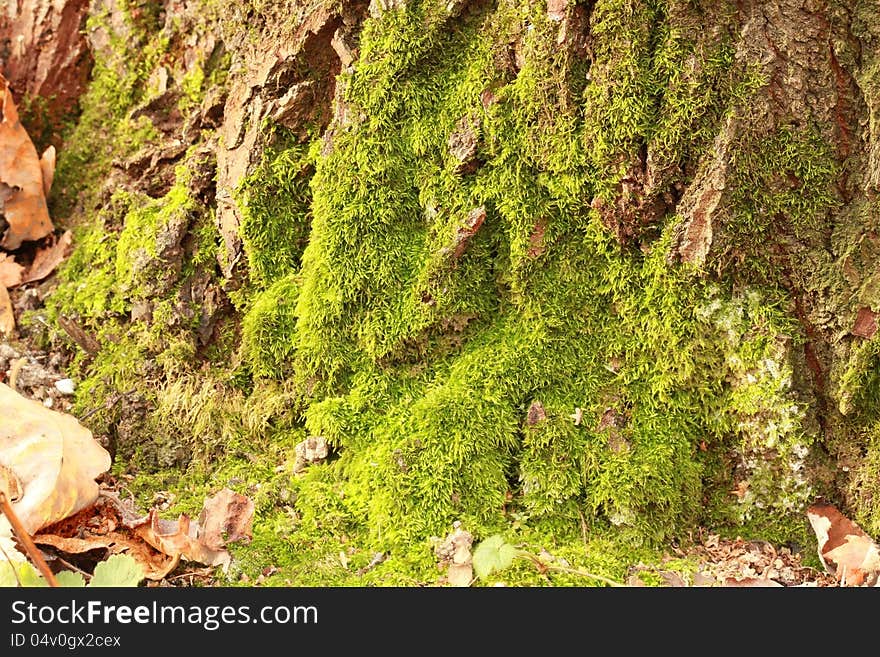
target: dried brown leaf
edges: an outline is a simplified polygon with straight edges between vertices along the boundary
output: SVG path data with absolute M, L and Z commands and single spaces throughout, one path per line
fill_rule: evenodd
M 212 549 L 200 541 L 198 534 L 199 530 L 197 523 L 193 523 L 186 514 L 181 514 L 177 521 L 168 521 L 160 520 L 157 512 L 154 508 L 150 513 L 148 522 L 135 528 L 135 533 L 156 549 L 170 556 L 198 562 L 206 565 L 227 567 L 231 560 L 231 555 L 225 550 L 218 550 Z
M 875 581 L 880 573 L 880 552 L 877 545 L 869 535 L 832 505 L 819 502 L 808 508 L 807 512 L 808 518 L 817 537 L 819 556 L 827 572 L 833 576 L 844 586 L 860 586 L 868 580 Z
M 206 500 L 199 518 L 200 533 L 199 538 L 204 545 L 213 550 L 221 550 L 229 543 L 241 540 L 251 541 L 252 535 L 252 523 L 254 511 L 254 502 L 247 497 L 236 493 L 230 489 L 225 488 Z
M 11 288 L 15 287 L 21 284 L 24 267 L 16 262 L 13 257 L 4 253 L 0 253 L 0 287 Z
M 42 280 L 51 274 L 62 260 L 68 255 L 72 241 L 72 232 L 69 230 L 64 233 L 55 242 L 48 246 L 37 250 L 33 261 L 22 277 L 21 284 Z
M 111 554 L 126 553 L 136 560 L 142 567 L 147 579 L 156 580 L 163 579 L 178 566 L 180 555 L 170 556 L 153 548 L 140 537 L 131 536 L 126 532 L 111 532 L 103 535 L 84 538 L 59 536 L 54 534 L 37 534 L 32 538 L 37 545 L 49 546 L 68 554 L 79 554 L 96 549 L 106 549 Z
M 33 143 L 19 120 L 18 114 L 7 80 L 0 74 L 0 201 L 2 213 L 8 226 L 4 234 L 0 235 L 0 247 L 9 250 L 16 250 L 23 241 L 39 240 L 52 232 L 53 228 L 49 215 L 45 197 L 43 168 Z
M 16 325 L 12 303 L 7 288 L 0 284 L 0 335 L 10 336 L 14 331 Z
M 27 531 L 32 534 L 93 504 L 98 495 L 98 485 L 94 479 L 110 467 L 111 459 L 109 454 L 73 416 L 46 408 L 39 402 L 25 398 L 7 385 L 0 383 L 0 407 L 3 411 L 0 427 L 0 462 L 12 471 L 21 483 L 23 496 L 12 505 Z
M 55 534 L 48 534 L 38 533 L 33 536 L 33 540 L 35 544 L 45 546 L 50 546 L 62 552 L 69 554 L 79 554 L 97 549 L 108 549 L 113 546 L 115 542 L 112 535 L 97 536 L 86 538 L 60 536 Z

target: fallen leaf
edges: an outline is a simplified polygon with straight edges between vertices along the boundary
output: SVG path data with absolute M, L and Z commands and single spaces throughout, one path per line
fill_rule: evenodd
M 34 544 L 45 546 L 50 546 L 62 552 L 69 554 L 80 554 L 98 549 L 110 549 L 116 542 L 112 534 L 87 538 L 71 537 L 65 537 L 52 534 L 37 533 L 32 537 Z
M 4 253 L 0 253 L 0 287 L 11 288 L 15 287 L 21 284 L 24 267 L 15 262 L 14 258 Z
M 199 520 L 200 531 L 199 538 L 204 545 L 214 550 L 221 550 L 226 544 L 244 539 L 248 541 L 252 538 L 252 522 L 254 511 L 254 502 L 247 497 L 236 493 L 230 489 L 226 487 L 205 501 Z
M 866 583 L 874 584 L 880 572 L 880 552 L 877 545 L 869 535 L 832 505 L 818 502 L 807 509 L 808 518 L 817 537 L 819 557 L 827 572 L 836 578 L 842 586 L 860 586 Z
M 50 145 L 43 153 L 40 159 L 44 196 L 48 197 L 53 183 L 56 164 L 56 152 L 55 147 Z
M 0 210 L 8 226 L 0 238 L 0 247 L 10 251 L 18 248 L 23 241 L 39 240 L 52 232 L 53 228 L 48 212 L 45 196 L 43 167 L 31 140 L 21 123 L 6 78 L 0 75 L 0 206 Z
M 197 523 L 193 523 L 186 514 L 181 514 L 177 521 L 160 520 L 157 511 L 152 509 L 149 516 L 149 522 L 134 529 L 135 533 L 156 549 L 172 557 L 181 558 L 211 566 L 222 566 L 225 570 L 231 561 L 231 555 L 224 549 L 216 550 L 205 545 L 199 538 L 199 528 Z
M 22 276 L 21 284 L 42 280 L 51 274 L 62 260 L 68 255 L 72 241 L 72 232 L 69 230 L 64 233 L 55 242 L 48 246 L 37 250 L 33 261 Z
M 73 416 L 49 409 L 39 402 L 24 397 L 5 384 L 0 383 L 0 408 L 4 409 L 0 421 L 0 463 L 14 473 L 21 485 L 22 495 L 12 506 L 25 528 L 30 534 L 93 504 L 99 492 L 95 478 L 111 466 L 111 456 Z
M 12 303 L 7 288 L 0 284 L 0 334 L 8 336 L 12 335 L 15 329 L 15 318 Z
M 739 579 L 731 577 L 725 579 L 724 584 L 725 587 L 783 587 L 784 585 L 771 579 L 750 577 Z
M 152 547 L 141 538 L 124 532 L 112 532 L 102 535 L 89 535 L 88 529 L 80 527 L 80 531 L 88 537 L 84 538 L 59 536 L 55 534 L 38 533 L 32 537 L 35 545 L 50 547 L 65 554 L 76 555 L 99 549 L 107 550 L 111 554 L 125 553 L 135 559 L 143 569 L 145 577 L 152 580 L 162 580 L 178 566 L 180 555 L 170 556 Z

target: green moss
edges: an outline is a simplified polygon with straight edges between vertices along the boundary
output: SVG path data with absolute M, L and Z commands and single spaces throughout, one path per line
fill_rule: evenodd
M 791 253 L 798 250 L 798 243 L 821 244 L 825 216 L 841 204 L 833 185 L 838 176 L 838 168 L 829 145 L 812 129 L 783 126 L 771 135 L 744 134 L 740 139 L 731 158 L 734 165 L 729 184 L 731 191 L 729 214 L 722 232 L 713 248 L 724 255 L 724 264 L 743 268 L 741 275 L 748 274 L 764 284 L 773 284 L 781 277 L 800 276 L 791 262 Z
M 80 100 L 81 113 L 63 134 L 63 146 L 59 151 L 57 168 L 50 201 L 52 215 L 65 217 L 81 208 L 91 210 L 97 205 L 102 186 L 114 159 L 124 159 L 143 145 L 158 138 L 158 133 L 147 118 L 132 119 L 129 114 L 146 91 L 146 80 L 169 45 L 167 39 L 160 34 L 148 35 L 131 18 L 126 0 L 116 4 L 124 23 L 120 33 L 110 25 L 109 12 L 90 14 L 85 29 L 105 31 L 109 38 L 108 48 L 94 62 L 87 90 Z
M 242 322 L 242 350 L 254 376 L 281 379 L 285 378 L 286 369 L 295 352 L 290 339 L 296 327 L 296 305 L 299 294 L 299 282 L 293 275 L 280 279 L 264 292 L 257 295 Z
M 345 81 L 354 124 L 333 134 L 332 148 L 315 155 L 311 191 L 311 231 L 299 271 L 283 240 L 280 266 L 268 236 L 290 235 L 284 200 L 280 212 L 268 213 L 256 202 L 247 246 L 256 282 L 280 281 L 257 299 L 245 321 L 246 354 L 259 376 L 290 377 L 313 398 L 305 417 L 310 433 L 323 435 L 342 452 L 337 463 L 350 508 L 378 547 L 412 545 L 459 519 L 480 531 L 503 525 L 505 505 L 512 495 L 529 519 L 573 527 L 582 512 L 617 527 L 632 540 L 660 540 L 701 517 L 702 482 L 713 477 L 697 448 L 705 439 L 770 461 L 770 469 L 749 471 L 759 505 L 782 499 L 789 510 L 803 503 L 809 491 L 792 483 L 787 470 L 810 442 L 801 427 L 801 410 L 787 380 L 784 346 L 798 335 L 784 314 L 756 292 L 747 297 L 707 285 L 695 273 L 670 269 L 664 257 L 674 216 L 647 257 L 622 251 L 582 200 L 614 186 L 625 172 L 616 168 L 620 153 L 634 155 L 647 141 L 670 172 L 685 153 L 706 143 L 717 128 L 725 102 L 740 92 L 729 46 L 723 38 L 690 79 L 672 78 L 698 50 L 698 30 L 638 31 L 664 15 L 661 5 L 640 4 L 636 13 L 612 1 L 594 9 L 596 26 L 631 35 L 629 50 L 597 53 L 591 84 L 578 86 L 585 64 L 558 52 L 555 27 L 540 9 L 506 4 L 469 16 L 454 33 L 444 30 L 444 9 L 427 1 L 365 22 L 358 68 Z M 305 147 L 297 146 L 286 159 L 270 154 L 269 185 L 249 189 L 250 197 L 279 186 L 277 171 L 296 178 Z M 450 137 L 464 126 L 476 137 L 476 168 L 462 169 L 449 150 Z M 522 60 L 514 72 L 498 54 L 508 39 L 518 42 Z M 776 200 L 780 208 L 809 214 L 824 201 L 803 209 L 787 196 Z M 298 198 L 296 215 L 302 217 L 307 197 L 284 191 L 281 199 Z M 529 408 L 539 401 L 544 418 L 530 425 Z M 486 213 L 476 231 L 468 222 L 477 207 Z M 484 107 L 480 94 L 492 88 L 495 100 Z M 635 91 L 667 87 L 663 96 Z M 271 219 L 273 229 L 254 233 Z M 483 38 L 490 26 L 497 41 Z
M 279 127 L 269 138 L 273 143 L 263 154 L 263 160 L 236 189 L 236 198 L 242 213 L 240 232 L 247 258 L 250 280 L 260 290 L 286 275 L 298 270 L 309 229 L 311 195 L 308 184 L 313 170 L 308 144 L 299 142 Z

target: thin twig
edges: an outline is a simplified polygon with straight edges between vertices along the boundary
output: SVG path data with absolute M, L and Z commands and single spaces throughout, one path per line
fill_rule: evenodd
M 585 548 L 588 548 L 587 531 L 587 526 L 585 518 L 583 512 L 578 507 L 578 513 L 580 518 L 581 524 L 582 539 L 584 544 Z
M 594 574 L 583 570 L 568 567 L 545 563 L 538 556 L 527 553 L 523 555 L 530 559 L 539 569 L 544 575 L 548 571 L 553 571 L 569 573 L 594 579 L 601 581 L 614 587 L 628 587 L 628 585 L 624 584 L 603 576 Z
M 58 587 L 59 585 L 53 573 L 45 561 L 28 533 L 25 529 L 8 500 L 6 494 L 0 490 L 0 509 L 9 521 L 17 537 L 24 547 L 28 555 L 51 587 Z
M 78 572 L 84 576 L 87 582 L 93 576 L 89 573 L 81 569 L 74 564 L 71 563 L 56 554 L 55 557 L 62 564 L 66 566 L 72 570 Z
M 0 543 L 0 550 L 5 558 L 10 567 L 19 587 L 22 587 L 22 583 L 18 573 L 16 569 L 12 564 L 13 564 L 12 560 Z
M 549 569 L 578 575 L 594 579 L 601 581 L 614 587 L 627 587 L 628 585 L 624 584 L 603 576 L 594 574 L 589 572 L 577 569 L 551 565 Z
M 136 388 L 123 393 L 118 393 L 111 402 L 103 404 L 92 409 L 79 418 L 80 422 L 84 421 L 96 413 L 102 410 L 110 410 L 124 398 L 136 392 Z

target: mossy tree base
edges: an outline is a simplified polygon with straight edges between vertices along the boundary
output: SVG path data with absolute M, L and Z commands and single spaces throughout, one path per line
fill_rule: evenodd
M 877 263 L 880 171 L 877 118 L 880 23 L 873 3 L 700 3 L 605 0 L 593 2 L 451 2 L 286 4 L 277 21 L 260 2 L 205 3 L 196 11 L 152 15 L 120 0 L 92 21 L 114 36 L 99 53 L 81 116 L 60 151 L 55 215 L 78 227 L 77 247 L 48 306 L 50 319 L 73 315 L 103 345 L 98 355 L 81 354 L 80 409 L 125 393 L 125 400 L 90 417 L 91 428 L 115 444 L 117 472 L 136 473 L 143 491 L 177 484 L 195 493 L 180 504 L 198 508 L 200 487 L 231 485 L 259 500 L 254 557 L 292 563 L 285 575 L 295 583 L 414 583 L 436 579 L 430 542 L 458 521 L 478 538 L 494 533 L 555 551 L 597 573 L 622 579 L 626 565 L 703 525 L 731 534 L 810 543 L 804 508 L 819 495 L 836 501 L 875 533 L 880 350 L 869 320 L 880 311 Z M 294 444 L 318 434 L 333 446 L 330 460 L 294 474 Z M 390 557 L 369 566 L 377 550 Z

